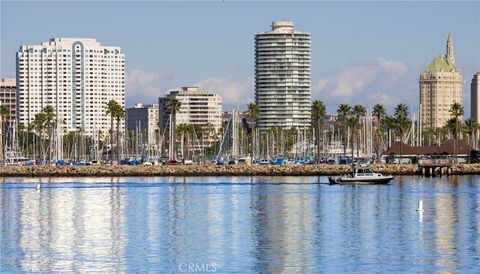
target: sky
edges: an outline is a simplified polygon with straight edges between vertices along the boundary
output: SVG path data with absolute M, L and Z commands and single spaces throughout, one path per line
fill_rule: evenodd
M 222 95 L 224 111 L 237 106 L 243 110 L 254 98 L 254 34 L 270 30 L 271 21 L 292 20 L 297 30 L 311 33 L 312 100 L 323 100 L 329 113 L 335 113 L 339 103 L 373 105 L 377 103 L 384 104 L 390 113 L 398 103 L 405 103 L 415 112 L 418 108 L 418 76 L 433 58 L 444 53 L 448 32 L 452 34 L 457 64 L 464 78 L 463 97 L 466 117 L 470 112 L 470 82 L 475 72 L 480 71 L 480 2 L 343 2 L 207 1 L 176 2 L 152 1 L 110 1 L 82 2 L 6 1 L 0 1 L 0 27 L 1 77 L 15 77 L 15 54 L 21 45 L 41 43 L 55 37 L 73 37 L 94 38 L 103 45 L 121 47 L 126 56 L 126 107 L 138 103 L 157 103 L 159 97 L 172 89 L 184 86 L 196 86 Z

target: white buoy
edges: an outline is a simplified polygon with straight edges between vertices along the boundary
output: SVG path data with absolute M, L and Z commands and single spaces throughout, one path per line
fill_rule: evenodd
M 41 188 L 40 184 L 37 184 L 36 189 L 39 190 L 40 190 L 40 186 Z
M 417 211 L 421 212 L 425 211 L 423 209 L 423 202 L 424 201 L 420 200 L 419 199 Z

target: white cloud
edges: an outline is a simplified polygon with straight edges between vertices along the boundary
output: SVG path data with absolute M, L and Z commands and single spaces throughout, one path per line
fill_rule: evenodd
M 312 98 L 319 98 L 327 102 L 336 104 L 341 103 L 373 105 L 373 104 L 380 103 L 388 107 L 398 103 L 405 99 L 405 84 L 412 79 L 407 79 L 407 68 L 403 62 L 382 58 L 373 61 L 352 63 L 352 65 L 337 73 L 330 73 L 319 79 L 316 84 L 312 86 Z M 412 95 L 409 88 L 408 96 Z
M 199 81 L 195 85 L 204 90 L 216 93 L 222 96 L 222 104 L 229 107 L 232 106 L 237 105 L 241 108 L 245 108 L 246 104 L 254 100 L 254 80 L 253 76 L 243 79 L 245 80 L 240 81 L 232 79 L 230 76 L 224 76 L 220 77 L 212 77 Z
M 145 103 L 149 104 L 158 102 L 158 97 L 163 93 L 167 92 L 171 87 L 172 89 L 173 81 L 179 76 L 179 72 L 168 72 L 154 73 L 148 72 L 141 70 L 133 70 L 130 74 L 126 75 L 126 94 L 127 108 L 137 102 L 141 103 Z

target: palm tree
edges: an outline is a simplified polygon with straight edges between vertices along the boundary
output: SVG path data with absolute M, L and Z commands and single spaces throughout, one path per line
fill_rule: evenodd
M 383 105 L 379 104 L 375 104 L 373 107 L 372 115 L 375 117 L 376 117 L 378 126 L 380 126 L 381 121 L 384 116 L 385 118 L 386 112 L 386 111 Z
M 189 125 L 185 123 L 181 123 L 183 124 L 179 124 L 177 128 L 177 133 L 179 133 L 181 137 L 180 138 L 181 151 L 182 159 L 185 159 L 185 152 L 186 148 L 184 145 L 184 144 L 189 142 L 185 142 L 185 135 L 188 135 L 190 130 L 190 125 Z
M 409 114 L 409 110 L 408 106 L 402 103 L 395 108 L 395 111 L 393 121 L 395 129 L 399 132 L 400 136 L 400 163 L 402 163 L 402 153 L 403 137 L 404 133 L 407 129 L 410 124 L 410 120 L 408 118 Z
M 467 135 L 468 136 L 470 145 L 474 148 L 476 148 L 476 133 L 479 128 L 479 125 L 474 119 L 470 118 L 465 121 L 465 128 Z
M 451 105 L 450 110 L 450 115 L 452 119 L 454 119 L 455 124 L 454 141 L 454 150 L 453 148 L 455 162 L 457 162 L 458 139 L 459 123 L 459 118 L 464 115 L 464 110 L 463 106 L 460 103 L 456 102 Z
M 48 135 L 48 144 L 49 160 L 49 162 L 52 157 L 51 156 L 51 150 L 52 152 L 51 145 L 51 136 L 53 136 L 53 131 L 55 124 L 55 112 L 54 108 L 50 105 L 45 106 L 42 111 L 45 115 L 45 122 L 44 126 L 46 131 Z
M 117 160 L 120 160 L 120 136 L 120 125 L 121 119 L 123 119 L 125 115 L 125 111 L 122 106 L 117 103 L 116 107 L 115 108 L 116 128 L 116 146 L 117 156 Z
M 256 120 L 259 115 L 259 109 L 256 103 L 252 102 L 247 105 L 248 111 L 248 116 L 250 119 L 252 129 L 251 132 L 251 156 L 252 160 L 253 160 L 255 153 L 255 128 Z
M 2 141 L 1 139 L 2 145 L 2 158 L 4 163 L 5 163 L 6 145 L 6 130 L 7 132 L 6 126 L 7 118 L 10 114 L 10 110 L 8 106 L 6 105 L 0 105 L 0 113 L 1 125 Z
M 323 102 L 319 100 L 315 100 L 312 104 L 311 112 L 312 114 L 312 120 L 316 121 L 316 124 L 314 124 L 315 129 L 316 127 L 317 145 L 317 163 L 320 163 L 320 141 L 321 129 L 321 125 L 323 118 L 326 114 L 326 108 Z
M 347 104 L 340 104 L 337 110 L 337 112 L 338 118 L 343 127 L 343 145 L 344 151 L 343 156 L 346 157 L 347 130 L 349 119 L 351 112 L 351 107 Z
M 359 144 L 360 136 L 359 132 L 363 124 L 362 120 L 366 115 L 367 111 L 365 107 L 362 105 L 355 105 L 353 108 L 352 113 L 353 117 L 355 120 L 355 122 L 351 129 L 353 129 L 352 134 L 356 131 L 357 151 L 357 158 L 359 155 Z M 352 143 L 352 151 L 353 149 L 353 141 Z M 353 150 L 352 152 L 352 160 L 353 158 Z
M 176 116 L 177 112 L 181 109 L 181 103 L 178 99 L 174 98 L 170 100 L 168 104 L 168 108 L 172 115 L 172 129 L 171 127 L 172 135 L 172 140 L 170 140 L 172 149 L 171 154 L 173 155 L 173 159 L 177 158 L 176 157 L 175 149 L 176 137 Z
M 44 112 L 40 112 L 36 114 L 35 113 L 34 119 L 32 123 L 34 128 L 36 129 L 38 138 L 39 140 L 39 155 L 42 160 L 43 158 L 43 133 L 45 126 L 46 116 Z
M 386 118 L 386 110 L 384 106 L 380 104 L 374 104 L 372 114 L 375 118 L 376 116 L 377 125 L 376 130 L 373 137 L 374 138 L 374 142 L 377 155 L 377 157 L 380 157 L 380 153 L 382 152 L 381 147 L 381 145 L 383 133 L 382 128 L 383 130 L 382 123 L 385 116 Z
M 110 115 L 110 140 L 110 149 L 111 153 L 110 158 L 111 162 L 113 162 L 113 134 L 114 120 L 119 104 L 113 99 L 109 101 L 106 106 L 106 114 L 109 115 Z

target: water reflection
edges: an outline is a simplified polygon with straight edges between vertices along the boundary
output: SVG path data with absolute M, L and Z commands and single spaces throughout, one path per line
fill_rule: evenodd
M 24 271 L 33 272 L 65 271 L 130 272 L 179 272 L 181 264 L 213 265 L 219 272 L 254 272 L 283 273 L 384 271 L 403 272 L 433 271 L 462 272 L 479 270 L 479 218 L 480 204 L 478 178 L 465 176 L 436 178 L 400 177 L 393 184 L 386 186 L 328 186 L 324 177 L 218 177 L 192 178 L 176 177 L 154 178 L 70 178 L 45 179 L 25 178 L 4 178 L 0 188 L 1 249 L 0 272 Z M 421 217 L 416 210 L 419 199 L 424 201 L 424 211 Z M 43 186 L 39 192 L 34 188 L 40 179 Z

